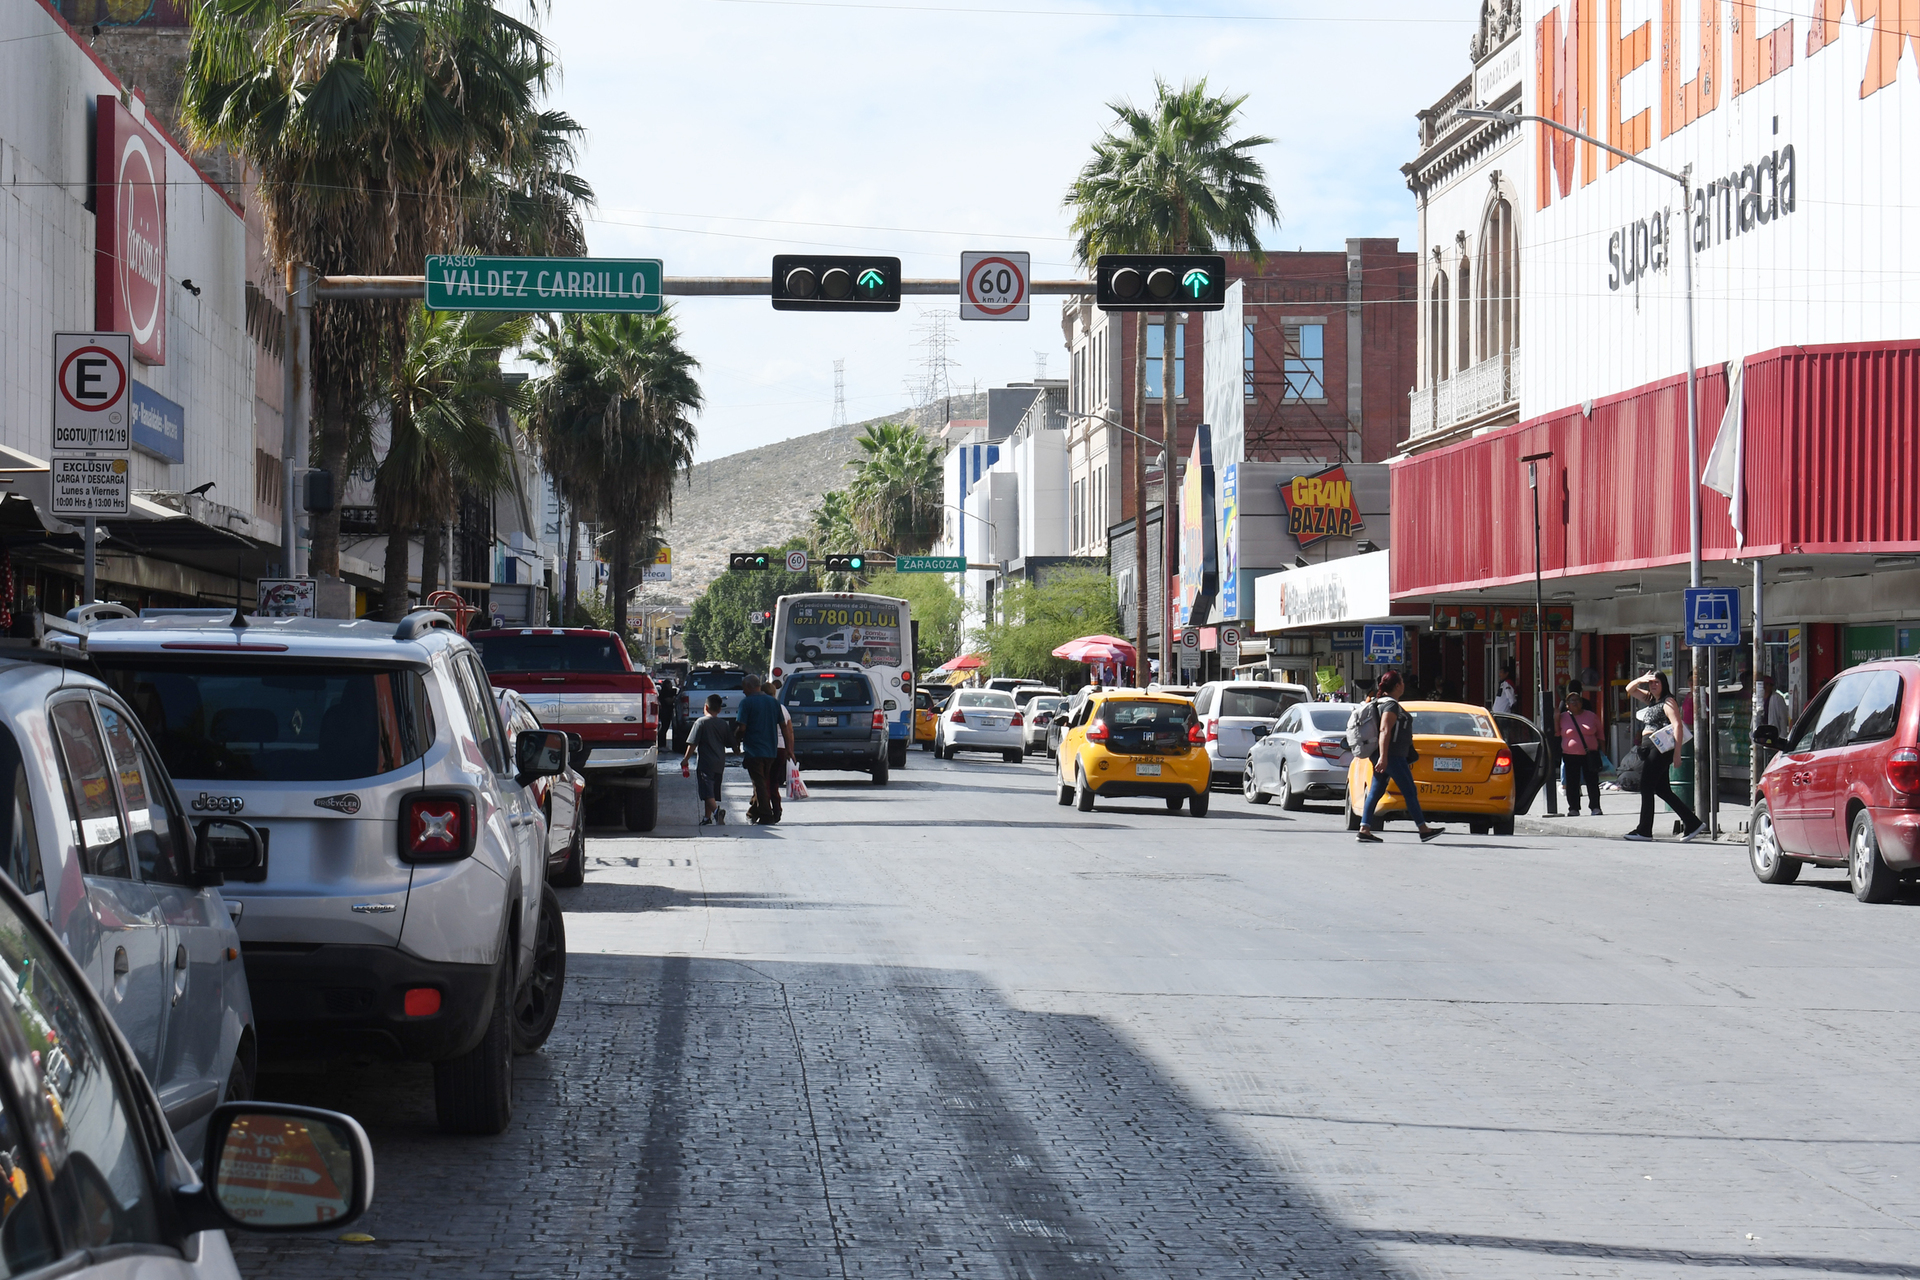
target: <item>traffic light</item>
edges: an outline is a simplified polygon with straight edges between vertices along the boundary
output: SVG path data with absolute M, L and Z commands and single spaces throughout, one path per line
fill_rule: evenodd
M 733 552 L 729 558 L 729 569 L 737 571 L 763 571 L 771 568 L 771 557 L 765 552 Z
M 900 260 L 894 257 L 776 254 L 772 263 L 772 304 L 775 310 L 808 310 L 899 311 L 901 296 Z
M 861 573 L 865 570 L 865 556 L 858 553 L 830 555 L 825 556 L 825 567 L 828 572 Z
M 1225 258 L 1218 255 L 1168 255 L 1100 254 L 1096 264 L 1097 307 L 1104 311 L 1215 311 L 1223 309 L 1226 284 Z

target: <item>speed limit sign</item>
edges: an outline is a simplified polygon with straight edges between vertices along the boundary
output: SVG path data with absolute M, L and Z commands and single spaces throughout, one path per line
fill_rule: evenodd
M 1026 252 L 1003 252 L 975 251 L 962 254 L 960 318 L 964 320 L 995 320 L 1026 321 L 1029 317 L 1028 285 L 1031 255 Z
M 804 550 L 792 550 L 787 553 L 786 560 L 786 567 L 789 573 L 805 573 L 808 567 L 808 556 Z

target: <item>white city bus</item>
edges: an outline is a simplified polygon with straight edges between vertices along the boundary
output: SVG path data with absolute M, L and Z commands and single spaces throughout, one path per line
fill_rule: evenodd
M 913 629 L 907 600 L 859 593 L 815 593 L 780 597 L 775 605 L 770 672 L 780 678 L 800 667 L 829 663 L 856 663 L 873 678 L 888 716 L 890 765 L 904 767 L 913 729 Z

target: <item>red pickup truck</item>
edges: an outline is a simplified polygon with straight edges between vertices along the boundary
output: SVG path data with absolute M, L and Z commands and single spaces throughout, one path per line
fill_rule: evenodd
M 628 831 L 652 831 L 658 812 L 657 757 L 660 716 L 656 687 L 649 675 L 635 669 L 619 636 L 611 631 L 579 628 L 519 628 L 471 631 L 467 637 L 480 654 L 494 686 L 518 690 L 544 727 L 580 734 L 589 752 L 580 771 L 587 779 L 587 800 L 590 806 L 599 795 L 618 794 Z

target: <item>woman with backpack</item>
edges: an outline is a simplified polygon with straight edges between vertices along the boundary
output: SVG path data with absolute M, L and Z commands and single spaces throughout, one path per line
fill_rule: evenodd
M 1373 829 L 1376 805 L 1384 795 L 1389 781 L 1397 785 L 1410 817 L 1416 822 L 1422 843 L 1444 834 L 1444 828 L 1426 824 L 1411 766 L 1413 727 L 1411 718 L 1394 696 L 1400 692 L 1404 682 L 1398 672 L 1388 671 L 1380 676 L 1373 695 L 1354 716 L 1360 739 L 1354 746 L 1356 753 L 1367 750 L 1370 729 L 1373 739 L 1371 744 L 1375 757 L 1372 782 L 1364 807 L 1357 839 L 1363 843 L 1382 843 Z
M 1676 752 L 1690 737 L 1683 714 L 1664 673 L 1651 669 L 1627 686 L 1628 694 L 1647 703 L 1636 714 L 1642 733 L 1638 749 L 1644 761 L 1640 790 L 1641 810 L 1638 827 L 1623 838 L 1630 841 L 1651 842 L 1656 800 L 1664 800 L 1683 823 L 1682 841 L 1693 840 L 1705 826 L 1691 808 L 1673 793 L 1668 772 Z

